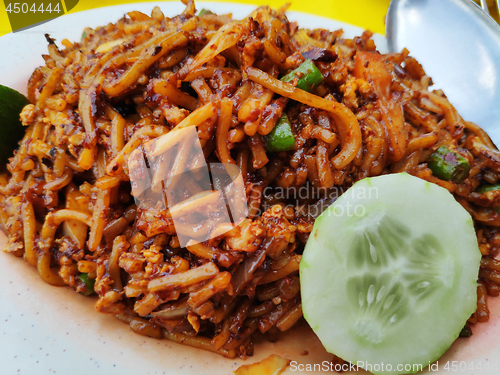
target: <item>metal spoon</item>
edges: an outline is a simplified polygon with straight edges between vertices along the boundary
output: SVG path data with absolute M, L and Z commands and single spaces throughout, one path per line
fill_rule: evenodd
M 386 33 L 389 52 L 399 52 L 405 47 L 409 49 L 411 54 L 419 61 L 435 83 L 434 87 L 443 89 L 450 101 L 465 120 L 474 122 L 487 131 L 494 143 L 500 147 L 500 27 L 474 3 L 468 0 L 391 0 L 386 21 Z

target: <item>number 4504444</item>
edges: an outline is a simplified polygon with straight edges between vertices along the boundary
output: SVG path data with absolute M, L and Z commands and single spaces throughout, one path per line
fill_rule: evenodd
M 449 371 L 454 371 L 477 370 L 498 370 L 498 362 L 491 362 L 487 361 L 482 363 L 481 361 L 476 363 L 472 362 L 460 361 L 447 361 L 442 369 Z
M 53 13 L 51 12 L 60 13 L 61 11 L 59 2 L 53 9 L 51 3 L 46 4 L 42 3 L 38 5 L 34 3 L 30 4 L 26 3 L 8 3 L 6 10 L 9 13 L 13 13 L 17 14 L 20 13 L 45 13 L 43 12 Z

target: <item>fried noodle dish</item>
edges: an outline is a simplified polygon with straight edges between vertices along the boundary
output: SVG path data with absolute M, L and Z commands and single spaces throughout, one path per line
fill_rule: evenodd
M 379 54 L 368 30 L 354 39 L 343 38 L 343 30 L 303 29 L 286 18 L 285 11 L 261 7 L 241 21 L 206 11 L 197 12 L 191 0 L 181 14 L 169 19 L 155 6 L 150 16 L 134 10 L 115 23 L 94 29 L 87 28 L 77 44 L 64 39 L 60 49 L 47 34 L 48 54 L 43 56 L 46 64 L 35 69 L 28 83 L 29 103 L 20 115 L 27 132 L 0 179 L 1 222 L 9 241 L 5 249 L 37 268 L 41 278 L 49 284 L 70 287 L 85 295 L 97 294 L 95 309 L 128 323 L 139 334 L 176 341 L 233 358 L 253 355 L 253 340 L 259 333 L 274 341 L 280 332 L 290 329 L 302 318 L 299 276 L 299 261 L 316 217 L 358 179 L 403 171 L 448 189 L 473 218 L 483 259 L 478 277 L 478 308 L 467 324 L 488 321 L 487 295 L 496 296 L 500 293 L 500 262 L 494 259 L 500 248 L 500 189 L 495 187 L 500 178 L 500 153 L 485 132 L 475 124 L 462 119 L 441 90 L 431 90 L 432 80 L 407 50 L 392 54 Z M 245 217 L 236 223 L 225 221 L 214 206 L 212 189 L 199 188 L 198 173 L 180 173 L 215 164 L 234 167 L 239 171 L 243 195 L 228 194 L 229 201 L 246 204 Z M 192 158 L 193 142 L 178 142 L 184 130 L 194 131 L 202 153 Z M 170 195 L 166 194 L 166 179 L 170 180 Z M 173 151 L 163 158 L 158 150 Z

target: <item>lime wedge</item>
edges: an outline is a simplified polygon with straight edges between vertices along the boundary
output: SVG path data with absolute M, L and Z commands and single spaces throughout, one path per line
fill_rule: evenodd
M 23 95 L 17 91 L 6 86 L 0 85 L 0 164 L 3 165 L 8 162 L 8 158 L 13 156 L 13 151 L 18 148 L 18 143 L 23 137 L 25 133 L 25 130 L 19 118 L 22 110 L 25 105 L 29 104 L 29 100 Z

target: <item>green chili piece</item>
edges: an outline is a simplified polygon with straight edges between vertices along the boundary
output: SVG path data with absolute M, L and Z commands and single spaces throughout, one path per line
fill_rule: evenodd
M 213 14 L 213 12 L 209 10 L 205 9 L 201 9 L 198 15 L 199 16 L 201 16 Z
M 500 190 L 500 184 L 496 184 L 492 185 L 487 185 L 483 186 L 479 189 L 479 193 L 482 194 L 486 193 L 487 192 Z M 500 213 L 500 207 L 494 207 L 495 213 L 496 211 L 499 215 Z
M 95 280 L 90 278 L 89 277 L 87 273 L 80 273 L 82 274 L 78 275 L 78 278 L 84 283 L 86 290 L 83 294 L 87 296 L 91 295 L 91 294 L 95 293 L 94 287 L 95 283 Z
M 466 323 L 462 330 L 461 331 L 459 335 L 461 337 L 468 337 L 472 336 L 472 331 L 470 327 L 469 323 Z
M 298 81 L 296 87 L 309 92 L 311 91 L 322 83 L 324 79 L 323 75 L 313 62 L 312 60 L 306 60 L 297 68 L 281 78 L 281 81 L 288 83 L 292 82 L 296 78 Z
M 452 151 L 442 145 L 428 158 L 428 165 L 434 175 L 443 180 L 449 181 L 450 180 L 457 183 L 461 182 L 469 175 L 470 165 L 466 159 L 456 152 Z
M 284 113 L 278 120 L 273 130 L 268 134 L 264 138 L 266 151 L 273 152 L 289 151 L 295 149 L 295 140 L 288 117 Z
M 481 187 L 479 191 L 479 193 L 483 194 L 487 192 L 492 191 L 500 190 L 500 184 L 497 184 L 493 185 L 486 185 Z

